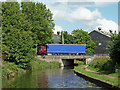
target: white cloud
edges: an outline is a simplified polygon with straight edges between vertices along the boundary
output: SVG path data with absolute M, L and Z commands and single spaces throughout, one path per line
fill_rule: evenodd
M 109 30 L 113 30 L 111 31 L 115 32 L 115 29 L 118 34 L 118 24 L 117 24 L 111 20 L 102 19 L 98 19 L 97 22 L 98 23 L 101 25 L 99 26 L 98 27 L 101 27 L 103 31 L 109 32 Z M 96 28 L 97 28 L 97 27 L 96 27 Z
M 57 0 L 55 1 L 66 2 L 119 2 L 119 0 Z
M 66 7 L 66 3 L 62 3 L 56 2 L 58 3 L 52 2 L 54 3 L 48 3 L 47 7 L 50 8 L 50 9 L 53 14 L 53 18 L 56 20 L 61 20 L 62 18 L 62 20 L 66 18 L 65 15 L 67 15 L 67 12 L 66 12 L 68 8 Z
M 86 23 L 87 25 L 85 26 L 89 26 L 88 27 L 87 31 L 90 32 L 93 30 L 98 30 L 98 27 L 101 27 L 102 31 L 109 32 L 109 30 L 112 30 L 114 34 L 115 30 L 118 34 L 118 24 L 111 20 L 107 20 L 104 18 L 100 19 L 95 20 L 97 21 L 91 21 L 90 23 Z
M 64 31 L 62 27 L 58 25 L 55 25 L 55 30 L 53 30 L 54 34 L 57 34 L 58 30 L 59 32 Z
M 70 16 L 68 17 L 69 21 L 74 21 L 74 22 L 82 20 L 90 20 L 94 17 L 92 17 L 92 11 L 91 13 L 88 9 L 81 7 L 76 10 L 70 13 Z
M 119 2 L 119 0 L 34 0 L 32 1 L 41 2 L 48 2 L 47 5 L 47 7 L 51 10 L 53 14 L 54 20 L 58 20 L 71 22 L 74 23 L 81 23 L 86 25 L 86 27 L 93 29 L 97 29 L 95 28 L 100 27 L 105 31 L 109 31 L 109 29 L 113 30 L 113 32 L 116 30 L 118 30 L 118 25 L 114 21 L 105 19 L 101 14 L 98 9 L 93 10 L 95 11 L 90 11 L 90 10 L 84 7 L 85 6 L 104 6 L 115 2 Z M 54 33 L 57 33 L 57 30 L 60 31 L 64 29 L 60 26 L 56 25 L 55 28 Z M 7 1 L 5 0 L 0 0 L 3 1 Z M 16 1 L 20 1 L 22 0 L 18 0 Z M 88 2 L 87 4 L 85 3 Z M 74 6 L 74 10 L 73 8 Z M 69 3 L 70 2 L 72 3 Z M 81 3 L 82 2 L 84 3 Z
M 85 21 L 86 22 L 97 19 L 97 18 L 101 18 L 103 16 L 101 14 L 97 9 L 92 12 L 88 9 L 83 7 L 81 7 L 79 8 L 74 11 L 70 13 L 69 12 L 69 16 L 65 18 L 68 18 L 69 21 L 78 22 Z
M 93 20 L 97 18 L 101 18 L 103 16 L 101 14 L 97 9 L 92 12 L 88 9 L 84 7 L 80 7 L 74 10 L 72 10 L 65 5 L 67 4 L 59 4 L 59 5 L 54 7 L 53 5 L 51 6 L 48 5 L 48 6 L 51 10 L 53 14 L 53 18 L 56 20 L 59 20 L 64 21 L 62 20 L 67 21 L 74 22 L 78 22 L 82 20 L 85 21 L 83 20 L 87 21 L 86 20 L 88 21 L 89 20 Z
M 113 22 L 115 21 L 105 19 L 101 14 L 98 9 L 96 9 L 92 11 L 91 11 L 87 8 L 79 6 L 80 7 L 72 8 L 68 6 L 67 5 L 67 4 L 63 2 L 59 3 L 61 2 L 57 3 L 54 5 L 53 6 L 54 2 L 52 5 L 50 3 L 49 6 L 50 9 L 53 13 L 54 20 L 61 21 L 65 21 L 75 23 L 80 23 L 85 24 L 87 28 L 95 29 L 99 27 L 100 27 L 105 31 L 109 32 L 110 29 L 114 31 L 113 32 L 116 30 L 118 30 L 118 26 L 117 23 Z
M 0 0 L 0 2 L 5 2 L 7 0 Z

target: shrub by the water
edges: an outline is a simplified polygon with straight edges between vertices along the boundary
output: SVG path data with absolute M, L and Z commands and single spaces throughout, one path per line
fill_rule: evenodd
M 43 69 L 47 69 L 50 68 L 48 69 L 59 68 L 60 67 L 60 63 L 55 61 L 49 62 L 44 61 L 42 60 L 36 59 L 32 61 L 31 61 L 29 65 L 30 66 L 30 70 Z
M 107 71 L 105 72 L 110 73 L 114 72 L 114 70 L 113 66 L 114 66 L 111 59 L 108 57 L 97 57 L 88 65 L 91 67 L 98 69 L 98 71 Z
M 79 60 L 74 60 L 74 64 L 80 65 L 84 65 L 85 64 L 85 60 L 83 59 Z
M 26 72 L 27 71 L 39 70 L 37 69 L 41 70 L 48 69 L 56 69 L 60 67 L 60 63 L 55 61 L 51 62 L 48 62 L 34 58 L 35 59 L 31 60 L 31 62 L 29 64 L 27 69 L 23 69 L 21 68 L 13 62 L 4 61 L 3 64 L 5 66 L 2 66 L 2 76 L 5 77 L 9 77 L 7 78 L 12 77 L 13 77 L 17 74 L 21 74 Z
M 4 61 L 3 63 L 2 70 L 2 77 L 9 77 L 7 78 L 12 77 L 13 77 L 17 74 L 19 74 L 24 72 L 26 71 L 20 68 L 13 62 Z

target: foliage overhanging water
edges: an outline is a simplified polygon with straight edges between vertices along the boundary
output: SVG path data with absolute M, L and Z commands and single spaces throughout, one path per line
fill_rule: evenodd
M 39 70 L 34 70 L 36 71 L 25 73 L 27 74 L 17 76 L 14 78 L 8 79 L 10 80 L 3 79 L 3 88 L 102 88 L 98 86 L 93 83 L 90 82 L 78 76 L 74 73 L 73 69 L 67 68 L 61 68 L 59 69 L 47 69 L 43 71 Z

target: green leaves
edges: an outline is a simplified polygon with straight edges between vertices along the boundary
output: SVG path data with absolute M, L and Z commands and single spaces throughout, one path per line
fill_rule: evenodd
M 120 57 L 120 32 L 118 35 L 114 35 L 114 33 L 112 37 L 111 36 L 112 40 L 112 41 L 109 47 L 110 49 L 110 51 L 109 51 L 111 59 L 112 59 L 114 64 L 117 65 L 115 64 L 120 64 L 120 59 L 119 61 Z
M 52 30 L 54 27 L 53 19 L 52 18 L 52 14 L 49 9 L 46 8 L 46 5 L 41 4 L 43 3 L 26 2 L 22 2 L 20 8 L 20 4 L 17 2 L 3 2 L 2 5 L 2 42 L 3 51 L 2 52 L 5 57 L 7 57 L 3 60 L 6 60 L 10 62 L 15 62 L 19 67 L 24 68 L 28 68 L 29 66 L 29 62 L 34 59 L 35 53 L 35 49 L 34 51 L 33 46 L 37 43 L 38 45 L 44 43 L 51 43 L 52 41 L 52 36 L 53 32 Z
M 11 62 L 14 62 L 20 66 L 22 68 L 27 68 L 27 63 L 24 62 L 28 62 L 32 61 L 28 58 L 34 58 L 34 54 L 30 52 L 32 51 L 31 50 L 34 44 L 33 43 L 33 38 L 30 36 L 32 36 L 31 32 L 31 28 L 30 24 L 26 19 L 25 21 L 25 16 L 20 9 L 19 4 L 20 3 L 14 2 L 5 2 L 4 4 L 3 2 L 2 11 L 3 11 L 2 15 L 3 13 L 2 17 L 3 15 L 2 22 L 3 22 L 2 25 L 2 36 L 3 34 L 2 38 L 3 38 L 2 40 L 3 52 L 2 52 L 7 58 L 4 59 Z M 29 54 L 27 53 L 31 54 L 31 56 L 26 54 Z M 26 64 L 24 67 L 24 63 Z
M 73 39 L 72 35 L 68 34 L 68 32 L 66 31 L 62 32 L 64 31 L 60 32 L 64 35 L 64 43 L 67 44 L 72 44 L 73 43 Z M 60 37 L 60 43 L 62 43 L 62 34 Z
M 92 41 L 91 37 L 89 36 L 87 32 L 82 30 L 83 29 L 75 29 L 77 30 L 73 30 L 72 33 L 74 39 L 74 43 L 77 44 L 85 44 L 86 46 L 86 53 L 94 53 L 95 43 L 93 42 Z
M 32 27 L 33 27 L 31 31 L 36 35 L 33 35 L 34 39 L 34 43 L 37 43 L 39 45 L 45 43 L 51 43 L 52 41 L 52 36 L 53 32 L 52 30 L 54 27 L 53 19 L 52 18 L 52 14 L 49 9 L 46 8 L 46 5 L 44 5 L 41 3 L 27 2 L 23 2 L 21 3 L 22 11 L 27 17 L 25 18 L 30 22 Z
M 94 53 L 95 43 L 93 42 L 92 41 L 91 37 L 89 36 L 87 32 L 82 30 L 83 29 L 75 29 L 77 30 L 73 30 L 70 36 L 70 33 L 69 35 L 67 31 L 62 32 L 64 36 L 64 43 L 67 44 L 85 44 L 86 46 L 86 53 Z M 62 34 L 60 37 L 60 43 L 62 43 Z

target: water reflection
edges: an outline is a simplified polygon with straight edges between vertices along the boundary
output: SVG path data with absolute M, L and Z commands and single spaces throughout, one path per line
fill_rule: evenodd
M 73 70 L 73 67 L 64 67 L 66 68 L 56 69 L 52 70 L 48 69 L 44 71 L 37 70 L 33 72 L 30 72 L 20 76 L 16 76 L 14 81 L 10 81 L 8 79 L 6 84 L 4 81 L 3 85 L 3 88 L 102 88 L 100 87 L 99 87 L 92 83 L 76 75 Z
M 92 88 L 90 87 L 95 88 L 101 88 L 95 85 L 96 84 L 91 83 L 88 81 L 87 81 L 84 79 L 76 75 L 73 71 L 73 69 L 63 68 L 65 69 L 60 70 L 48 71 L 46 72 L 50 74 L 48 75 L 47 73 L 48 77 L 47 75 L 48 79 L 48 84 L 47 82 L 48 87 L 53 88 Z

